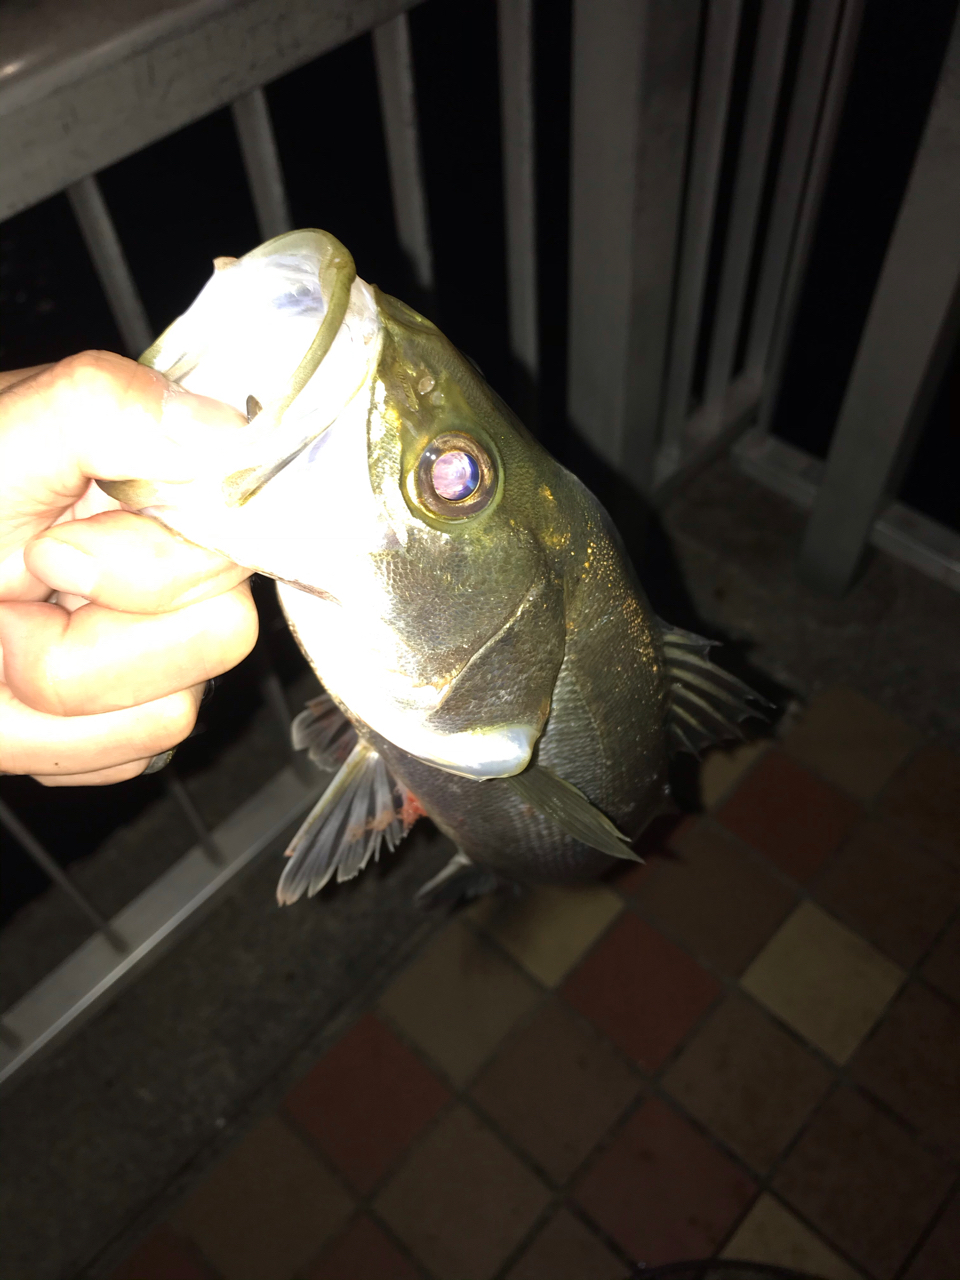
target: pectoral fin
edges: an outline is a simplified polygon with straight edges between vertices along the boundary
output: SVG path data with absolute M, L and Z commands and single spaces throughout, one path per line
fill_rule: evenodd
M 391 852 L 409 829 L 404 814 L 405 794 L 395 781 L 377 750 L 360 740 L 298 831 L 287 851 L 289 862 L 282 875 L 277 890 L 278 902 L 283 905 L 295 902 L 305 892 L 312 897 L 335 876 L 338 882 L 353 879 L 372 859 L 377 860 L 383 842 Z
M 629 840 L 579 789 L 545 768 L 535 765 L 505 780 L 522 799 L 554 822 L 570 835 L 588 846 L 618 858 L 637 861 L 643 861 L 630 847 Z

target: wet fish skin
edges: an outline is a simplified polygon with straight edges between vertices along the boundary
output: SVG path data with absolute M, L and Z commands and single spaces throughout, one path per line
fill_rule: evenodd
M 406 827 L 390 806 L 415 802 L 453 839 L 469 863 L 519 881 L 582 879 L 612 865 L 610 834 L 579 838 L 595 819 L 633 839 L 666 804 L 668 740 L 679 713 L 696 725 L 691 735 L 720 736 L 748 709 L 745 690 L 724 676 L 731 713 L 716 713 L 709 732 L 678 704 L 679 663 L 693 664 L 711 690 L 718 671 L 662 625 L 652 612 L 608 518 L 594 497 L 544 450 L 440 331 L 415 311 L 356 278 L 348 251 L 325 232 L 299 232 L 277 239 L 218 271 L 196 304 L 146 354 L 147 363 L 175 371 L 184 386 L 236 405 L 261 407 L 226 456 L 199 459 L 196 483 L 182 487 L 118 482 L 103 486 L 191 539 L 277 579 L 281 604 L 305 655 L 360 740 L 338 779 L 295 840 L 282 901 L 316 889 L 335 870 L 355 874 L 379 849 L 382 832 L 391 846 Z M 433 481 L 435 459 L 466 454 L 478 479 L 464 499 L 444 497 Z M 547 810 L 530 803 L 509 779 L 531 771 L 554 792 Z

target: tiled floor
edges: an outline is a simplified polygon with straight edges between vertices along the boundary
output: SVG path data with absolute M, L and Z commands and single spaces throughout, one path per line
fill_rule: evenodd
M 701 772 L 705 813 L 662 834 L 645 866 L 583 890 L 540 890 L 519 901 L 486 901 L 452 919 L 395 979 L 382 998 L 249 1133 L 114 1274 L 118 1280 L 624 1280 L 634 1266 L 713 1256 L 778 1263 L 829 1280 L 956 1280 L 960 1263 L 960 758 L 930 744 L 855 693 L 837 688 L 819 697 L 782 742 L 712 755 Z

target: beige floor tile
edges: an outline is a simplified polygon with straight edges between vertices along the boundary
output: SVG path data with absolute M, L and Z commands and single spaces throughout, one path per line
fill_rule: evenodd
M 740 743 L 731 747 L 719 747 L 707 752 L 701 763 L 699 777 L 699 789 L 701 802 L 705 810 L 711 810 L 727 795 L 752 766 L 770 747 L 770 740 L 762 740 Z
M 922 735 L 865 697 L 845 687 L 835 687 L 823 693 L 811 702 L 797 725 L 784 739 L 783 746 L 795 758 L 862 801 L 872 801 L 904 760 L 920 743 Z
M 841 1064 L 849 1058 L 898 990 L 905 977 L 902 969 L 812 903 L 804 901 L 784 923 L 742 976 L 740 985 L 788 1025 Z
M 345 1223 L 353 1209 L 352 1200 L 301 1141 L 272 1115 L 246 1136 L 206 1178 L 174 1215 L 174 1224 L 197 1243 L 225 1280 L 290 1280 Z
M 558 985 L 622 910 L 622 898 L 602 884 L 572 887 L 536 886 L 517 899 L 488 898 L 475 909 L 474 917 L 526 971 L 549 988 Z
M 459 1106 L 448 1113 L 412 1152 L 375 1200 L 376 1211 L 437 1280 L 491 1280 L 523 1239 L 549 1202 L 550 1192 L 474 1114 Z
M 541 998 L 541 989 L 512 966 L 489 941 L 455 920 L 429 945 L 388 988 L 381 1001 L 381 1009 L 458 1085 L 464 1084 L 487 1059 L 513 1025 Z
M 506 1280 L 627 1280 L 629 1266 L 620 1260 L 566 1208 L 561 1208 L 508 1273 Z
M 720 1255 L 726 1259 L 754 1262 L 793 1268 L 822 1280 L 861 1280 L 861 1273 L 842 1259 L 818 1236 L 807 1227 L 772 1196 L 763 1193 Z

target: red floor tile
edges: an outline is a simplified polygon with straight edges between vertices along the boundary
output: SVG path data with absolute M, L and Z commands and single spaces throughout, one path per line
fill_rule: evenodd
M 676 1261 L 698 1259 L 711 1255 L 752 1200 L 757 1188 L 750 1178 L 663 1102 L 654 1098 L 640 1109 L 578 1187 L 577 1198 L 594 1220 L 644 1267 Z
M 857 1053 L 849 1067 L 856 1080 L 925 1135 L 927 1141 L 960 1156 L 960 1013 L 952 1004 L 919 983 L 912 983 L 900 994 L 881 1025 Z
M 368 1192 L 451 1096 L 444 1085 L 377 1017 L 367 1014 L 346 1034 L 288 1094 L 284 1104 L 287 1114 L 306 1130 L 355 1187 Z
M 133 1252 L 111 1275 L 110 1280 L 216 1280 L 215 1273 L 206 1265 L 193 1245 L 175 1234 L 167 1225 L 161 1224 L 142 1240 Z
M 562 995 L 647 1071 L 655 1071 L 720 994 L 720 984 L 698 964 L 649 925 L 628 911 L 565 984 Z
M 960 755 L 941 746 L 929 746 L 921 750 L 894 777 L 882 793 L 879 808 L 882 815 L 911 831 L 926 843 L 960 866 Z
M 956 1194 L 943 1213 L 906 1272 L 904 1280 L 943 1280 L 960 1274 L 960 1194 Z
M 919 1145 L 908 1132 L 867 1099 L 849 1088 L 841 1088 L 820 1108 L 773 1179 L 774 1189 L 818 1230 L 878 1280 L 892 1280 L 945 1196 L 955 1175 L 946 1165 Z
M 816 882 L 812 893 L 826 908 L 894 960 L 909 968 L 924 954 L 960 902 L 960 873 L 888 822 L 867 821 L 861 824 Z
M 331 1243 L 313 1265 L 304 1272 L 304 1280 L 419 1280 L 421 1273 L 400 1251 L 381 1228 L 365 1215 L 360 1215 L 351 1222 L 346 1231 Z
M 779 750 L 771 750 L 757 765 L 716 815 L 724 826 L 766 856 L 796 880 L 804 882 L 818 869 L 852 829 L 862 812 L 860 806 L 837 789 L 822 781 Z

